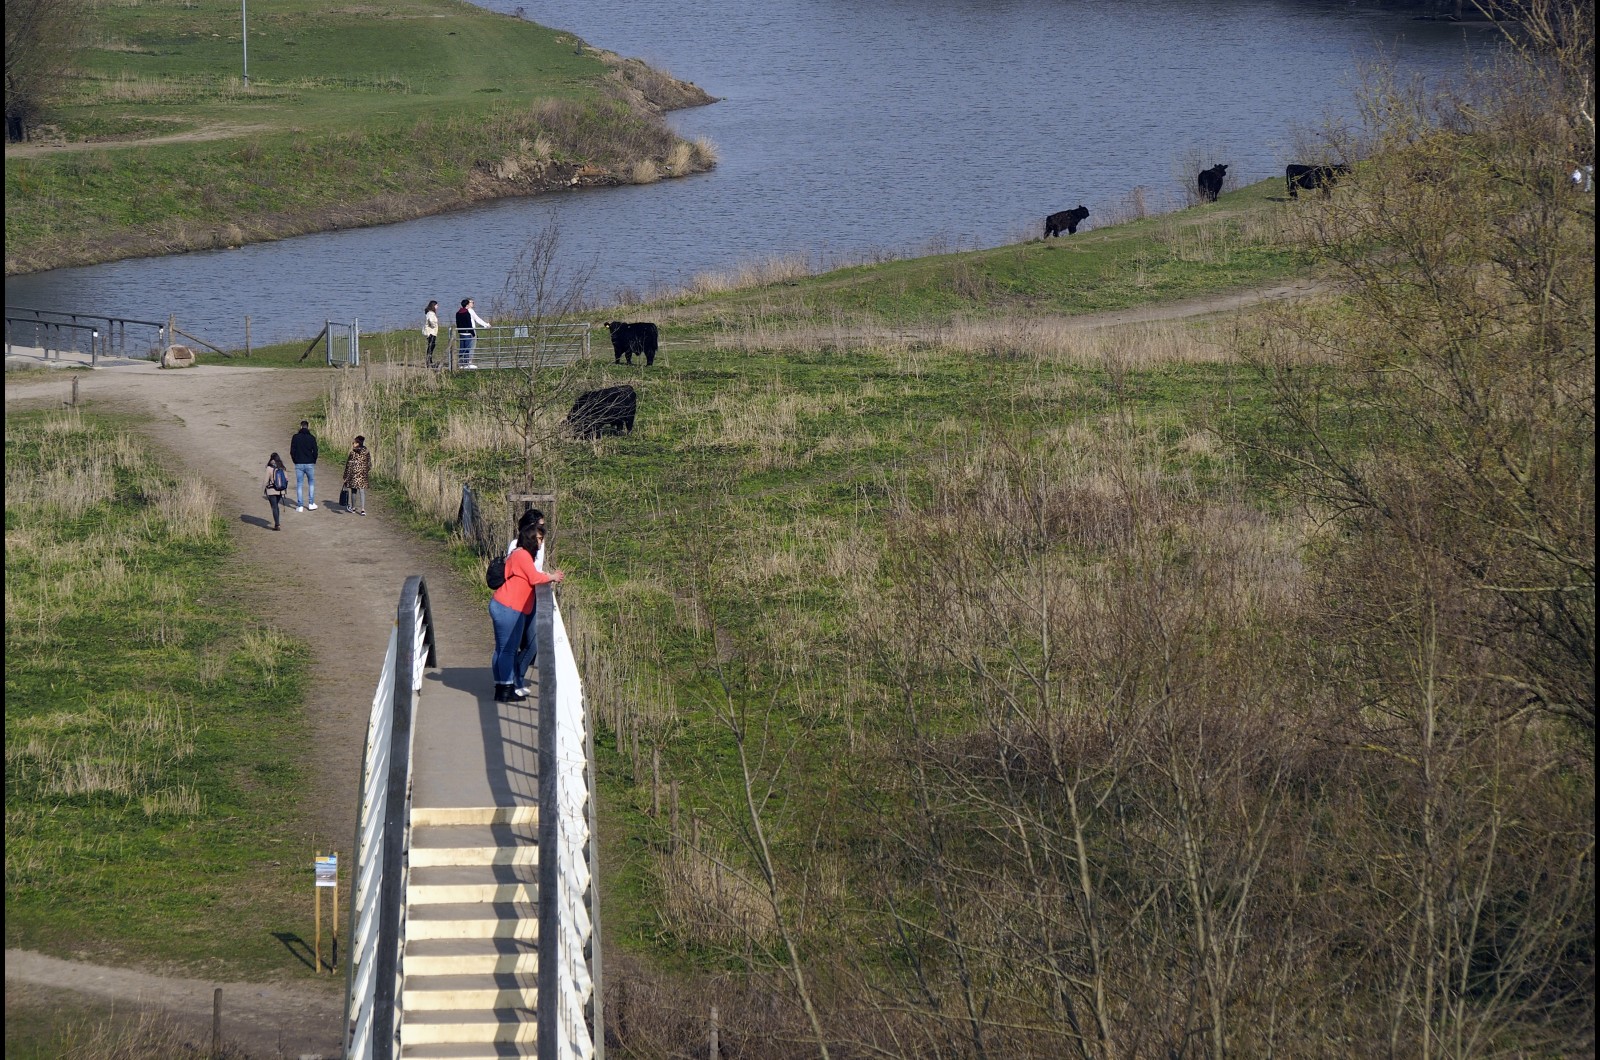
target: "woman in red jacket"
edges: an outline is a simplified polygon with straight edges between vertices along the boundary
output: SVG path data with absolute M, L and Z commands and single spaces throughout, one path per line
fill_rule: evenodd
M 494 627 L 495 645 L 491 666 L 495 689 L 495 702 L 519 702 L 528 697 L 516 688 L 518 673 L 516 666 L 525 628 L 534 610 L 536 586 L 548 583 L 561 583 L 565 573 L 558 569 L 548 573 L 536 570 L 533 554 L 523 547 L 517 547 L 505 561 L 505 583 L 494 593 L 489 605 L 489 613 Z

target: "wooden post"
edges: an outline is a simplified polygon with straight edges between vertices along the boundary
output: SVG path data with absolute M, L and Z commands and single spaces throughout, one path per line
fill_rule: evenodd
M 317 885 L 314 877 L 315 941 L 314 947 L 315 961 L 315 972 L 320 975 L 322 971 L 322 965 L 320 953 L 321 935 L 321 901 L 320 896 L 322 888 Z M 314 857 L 314 866 L 321 856 L 318 850 Z
M 670 783 L 670 802 L 669 806 L 670 836 L 669 840 L 671 849 L 675 851 L 679 844 L 679 782 L 675 777 Z
M 711 1060 L 720 1060 L 719 1024 L 717 1007 L 712 1004 L 710 1012 L 710 1030 L 708 1054 Z
M 79 386 L 80 380 L 76 375 L 72 378 L 71 399 L 70 403 L 75 408 L 78 404 Z
M 221 987 L 214 988 L 212 1021 L 211 1052 L 213 1057 L 220 1057 L 222 1053 L 222 1032 L 221 1028 L 222 996 L 223 992 Z
M 251 328 L 251 317 L 247 314 L 244 319 L 245 336 L 244 349 L 244 354 L 247 359 L 251 356 L 251 338 L 250 334 Z
M 652 817 L 659 819 L 661 810 L 660 756 L 658 747 L 654 747 L 652 751 Z

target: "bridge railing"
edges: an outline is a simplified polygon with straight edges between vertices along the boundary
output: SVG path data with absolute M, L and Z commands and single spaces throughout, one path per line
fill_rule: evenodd
M 349 918 L 350 932 L 345 1018 L 347 1058 L 389 1060 L 398 1054 L 402 1007 L 400 998 L 412 783 L 412 752 L 415 712 L 425 667 L 437 665 L 437 651 L 426 585 L 420 576 L 411 576 L 404 584 L 371 712 L 362 773 Z
M 539 924 L 537 1044 L 540 1060 L 586 1060 L 604 1057 L 599 905 L 596 882 L 597 846 L 595 822 L 593 724 L 584 697 L 578 666 L 550 585 L 537 587 L 536 629 L 539 676 Z
M 98 356 L 131 356 L 137 359 L 150 359 L 152 351 L 158 352 L 168 343 L 167 328 L 163 323 L 102 315 L 6 306 L 4 312 L 7 347 L 22 345 L 43 349 L 48 357 L 51 352 L 88 352 L 92 363 L 97 363 Z M 152 333 L 154 346 L 135 347 L 135 353 L 128 353 L 128 329 L 131 324 L 137 334 L 141 331 Z M 80 347 L 85 340 L 89 346 L 87 351 Z

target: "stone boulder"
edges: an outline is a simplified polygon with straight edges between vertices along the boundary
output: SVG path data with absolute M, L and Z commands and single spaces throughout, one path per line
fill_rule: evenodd
M 166 348 L 161 357 L 161 368 L 174 368 L 193 367 L 196 362 L 196 353 L 192 348 L 181 345 L 171 345 Z

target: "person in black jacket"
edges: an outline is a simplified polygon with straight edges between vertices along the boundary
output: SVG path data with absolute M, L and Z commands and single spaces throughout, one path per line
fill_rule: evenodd
M 299 431 L 292 437 L 290 447 L 291 459 L 295 466 L 296 480 L 297 512 L 318 509 L 314 498 L 315 490 L 315 467 L 318 457 L 318 446 L 314 434 L 310 431 L 308 421 L 302 420 Z

